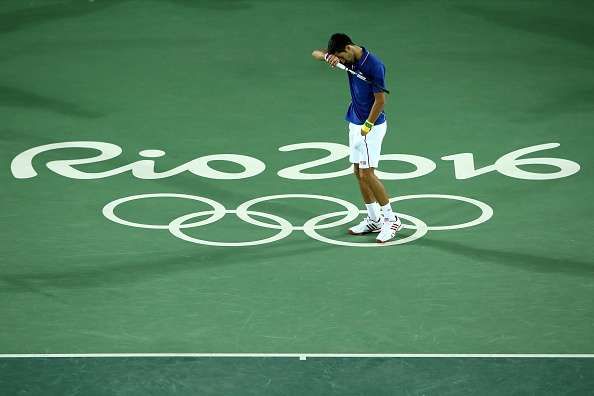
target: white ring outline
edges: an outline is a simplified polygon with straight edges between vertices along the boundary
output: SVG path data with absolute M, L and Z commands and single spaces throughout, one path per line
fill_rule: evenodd
M 234 247 L 249 246 L 254 246 L 277 241 L 283 239 L 292 233 L 293 227 L 289 221 L 281 217 L 263 212 L 253 211 L 247 211 L 252 215 L 264 217 L 278 222 L 280 227 L 280 232 L 270 237 L 261 240 L 241 242 L 225 242 L 209 241 L 191 237 L 181 231 L 183 224 L 186 220 L 208 214 L 213 211 L 202 211 L 181 216 L 175 219 L 170 222 L 168 228 L 171 234 L 180 239 L 197 244 L 212 246 Z M 227 213 L 236 213 L 236 210 L 227 210 Z
M 170 225 L 157 225 L 138 223 L 125 220 L 117 216 L 114 212 L 116 207 L 123 203 L 140 199 L 149 198 L 180 198 L 193 200 L 205 203 L 211 206 L 213 210 L 208 212 L 214 212 L 211 217 L 201 221 L 184 225 L 183 228 L 197 227 L 213 223 L 223 218 L 226 214 L 226 210 L 224 206 L 218 202 L 211 199 L 199 196 L 173 193 L 152 193 L 150 194 L 142 194 L 125 197 L 117 199 L 105 205 L 102 210 L 103 215 L 108 219 L 116 223 L 133 227 L 149 229 L 168 229 Z
M 324 229 L 346 224 L 357 218 L 359 214 L 359 210 L 353 203 L 334 197 L 321 195 L 303 194 L 279 194 L 281 195 L 264 196 L 247 201 L 238 206 L 236 210 L 236 213 L 239 218 L 244 221 L 251 224 L 267 228 L 279 229 L 279 227 L 271 224 L 261 222 L 250 217 L 248 213 L 248 208 L 258 203 L 276 199 L 295 198 L 302 198 L 323 200 L 337 203 L 343 206 L 347 209 L 345 218 L 326 224 L 317 227 L 317 229 Z M 297 226 L 291 225 L 293 230 L 304 231 L 304 226 Z M 336 213 L 345 213 L 344 212 L 333 212 Z
M 488 204 L 474 199 L 461 196 L 442 194 L 419 194 L 415 195 L 411 195 L 399 196 L 391 198 L 389 202 L 395 202 L 409 199 L 428 198 L 438 198 L 461 201 L 470 203 L 478 207 L 482 211 L 481 216 L 474 220 L 464 223 L 446 226 L 429 226 L 427 227 L 429 231 L 440 231 L 466 228 L 481 224 L 489 220 L 493 215 L 494 211 Z M 411 225 L 403 224 L 403 228 L 413 228 Z
M 117 199 L 105 205 L 102 210 L 103 215 L 109 220 L 120 224 L 139 228 L 154 229 L 168 229 L 172 234 L 180 239 L 194 243 L 213 246 L 253 246 L 273 242 L 285 238 L 295 230 L 300 230 L 310 237 L 319 241 L 336 245 L 357 247 L 388 246 L 407 243 L 423 237 L 429 230 L 437 231 L 450 230 L 470 227 L 481 224 L 489 220 L 493 215 L 493 209 L 486 203 L 467 197 L 443 194 L 423 194 L 399 196 L 391 198 L 389 202 L 396 202 L 409 199 L 436 198 L 460 201 L 470 203 L 478 207 L 482 213 L 477 219 L 464 223 L 445 226 L 429 226 L 424 222 L 414 216 L 398 213 L 399 216 L 412 222 L 413 225 L 403 224 L 403 228 L 416 229 L 415 233 L 410 236 L 381 244 L 375 243 L 358 243 L 335 240 L 323 236 L 317 233 L 316 229 L 324 229 L 346 224 L 358 217 L 359 213 L 365 214 L 366 210 L 360 210 L 352 203 L 335 197 L 307 194 L 285 194 L 260 197 L 245 202 L 233 210 L 228 210 L 220 203 L 208 198 L 193 195 L 172 193 L 152 193 L 135 195 Z M 188 199 L 206 203 L 211 206 L 212 210 L 196 212 L 181 216 L 173 220 L 167 225 L 158 225 L 138 223 L 125 220 L 115 215 L 114 211 L 120 204 L 138 199 L 168 197 Z M 201 226 L 213 223 L 224 217 L 228 213 L 234 213 L 243 221 L 253 225 L 280 230 L 276 235 L 261 240 L 241 242 L 219 242 L 203 240 L 191 237 L 183 233 L 181 229 Z M 271 200 L 285 198 L 304 198 L 331 201 L 342 205 L 348 210 L 319 215 L 306 221 L 303 226 L 294 226 L 286 219 L 269 213 L 247 210 L 254 204 Z M 343 219 L 318 226 L 317 223 L 326 219 L 347 214 Z M 212 215 L 209 218 L 189 224 L 183 224 L 186 220 L 205 215 Z M 278 226 L 256 220 L 251 215 L 264 217 L 277 222 Z
M 325 237 L 317 233 L 315 226 L 316 223 L 325 219 L 343 214 L 345 212 L 335 212 L 317 216 L 309 220 L 304 224 L 303 229 L 306 235 L 321 242 L 335 245 L 355 247 L 372 247 L 389 246 L 408 243 L 420 238 L 424 236 L 428 231 L 428 226 L 421 220 L 415 217 L 406 214 L 398 213 L 396 214 L 401 218 L 406 219 L 414 223 L 416 227 L 408 227 L 415 229 L 415 232 L 409 236 L 401 239 L 397 239 L 383 243 L 371 242 L 366 242 L 360 243 L 335 240 Z M 360 211 L 365 213 L 367 212 L 362 210 Z

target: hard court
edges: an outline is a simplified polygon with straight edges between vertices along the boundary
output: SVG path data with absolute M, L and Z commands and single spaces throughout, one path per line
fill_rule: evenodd
M 589 1 L 423 1 L 119 0 L 5 0 L 0 5 L 0 394 L 275 394 L 376 395 L 539 394 L 589 395 L 594 385 L 594 248 L 592 242 L 594 115 L 594 6 Z M 333 32 L 344 32 L 381 58 L 386 65 L 388 131 L 383 143 L 379 173 L 406 225 L 393 244 L 377 245 L 371 236 L 349 236 L 345 230 L 364 215 L 361 198 L 347 159 L 347 125 L 343 117 L 350 99 L 345 73 L 312 60 L 310 51 L 324 47 Z

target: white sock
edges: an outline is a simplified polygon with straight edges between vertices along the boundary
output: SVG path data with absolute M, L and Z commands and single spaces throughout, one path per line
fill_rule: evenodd
M 374 221 L 378 221 L 380 218 L 380 207 L 378 203 L 374 202 L 369 204 L 365 204 L 366 207 L 368 212 L 369 218 Z
M 381 209 L 384 215 L 384 218 L 389 221 L 396 221 L 397 219 L 397 217 L 393 211 L 392 212 L 391 204 L 388 202 L 387 204 L 381 207 Z

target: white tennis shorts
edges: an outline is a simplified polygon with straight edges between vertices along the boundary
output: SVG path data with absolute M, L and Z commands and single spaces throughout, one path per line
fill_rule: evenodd
M 382 142 L 387 130 L 387 121 L 379 125 L 375 125 L 369 133 L 365 137 L 361 136 L 361 129 L 362 125 L 358 125 L 353 123 L 349 123 L 349 142 L 350 154 L 349 159 L 351 163 L 359 165 L 359 168 L 377 168 L 379 163 Z

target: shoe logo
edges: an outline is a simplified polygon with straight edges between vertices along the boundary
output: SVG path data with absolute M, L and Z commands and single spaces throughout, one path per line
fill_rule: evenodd
M 253 246 L 271 243 L 288 237 L 293 231 L 302 231 L 311 238 L 329 244 L 353 247 L 375 247 L 388 246 L 409 243 L 424 236 L 429 231 L 441 231 L 461 229 L 476 226 L 489 220 L 493 215 L 493 209 L 487 204 L 478 200 L 462 196 L 439 194 L 424 194 L 400 196 L 391 198 L 390 203 L 413 199 L 444 199 L 464 202 L 478 207 L 481 211 L 481 215 L 475 219 L 464 223 L 441 226 L 429 226 L 423 221 L 413 216 L 402 213 L 396 213 L 402 219 L 407 220 L 412 224 L 402 224 L 402 228 L 415 230 L 411 235 L 382 244 L 372 243 L 358 243 L 331 239 L 322 235 L 317 231 L 344 225 L 353 221 L 361 214 L 365 214 L 367 210 L 359 210 L 353 203 L 334 197 L 321 195 L 303 194 L 289 194 L 266 196 L 252 199 L 241 204 L 235 209 L 227 209 L 220 203 L 212 199 L 200 196 L 174 193 L 153 193 L 123 197 L 110 202 L 103 207 L 102 213 L 109 220 L 122 225 L 139 228 L 159 230 L 168 230 L 170 234 L 185 241 L 201 245 L 230 247 Z M 115 213 L 116 208 L 123 203 L 149 198 L 171 198 L 192 200 L 210 205 L 211 209 L 199 211 L 183 215 L 172 220 L 167 224 L 148 224 L 134 222 L 120 218 Z M 234 214 L 240 219 L 250 224 L 260 227 L 278 230 L 278 233 L 270 237 L 254 241 L 230 242 L 212 241 L 193 237 L 186 234 L 183 229 L 203 227 L 222 219 L 226 214 Z M 318 215 L 308 220 L 301 226 L 295 226 L 282 217 L 269 213 L 250 209 L 258 203 L 279 199 L 313 199 L 333 202 L 343 206 L 345 210 Z M 344 216 L 332 222 L 319 224 L 325 220 L 334 218 Z M 269 220 L 270 222 L 261 221 L 253 217 Z M 209 217 L 192 222 L 189 221 L 209 216 Z

